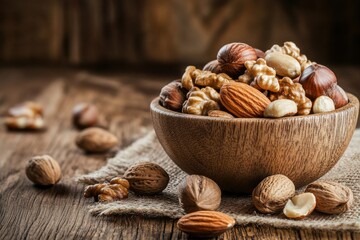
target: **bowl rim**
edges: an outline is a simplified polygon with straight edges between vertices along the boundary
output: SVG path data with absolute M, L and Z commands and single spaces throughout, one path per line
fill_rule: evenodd
M 330 112 L 313 114 L 305 115 L 301 115 L 291 116 L 279 118 L 261 118 L 257 117 L 251 118 L 236 118 L 236 117 L 232 119 L 228 118 L 213 117 L 200 115 L 188 114 L 171 110 L 164 107 L 160 105 L 159 100 L 160 97 L 158 96 L 151 101 L 150 106 L 150 110 L 158 113 L 164 115 L 181 118 L 192 119 L 203 120 L 207 120 L 217 122 L 217 121 L 224 122 L 224 121 L 229 122 L 251 122 L 255 120 L 258 121 L 269 121 L 290 120 L 294 120 L 308 118 L 308 119 L 313 118 L 328 116 L 344 112 L 351 109 L 355 108 L 359 108 L 359 101 L 357 97 L 349 93 L 346 93 L 348 97 L 349 101 L 346 105 L 342 107 Z

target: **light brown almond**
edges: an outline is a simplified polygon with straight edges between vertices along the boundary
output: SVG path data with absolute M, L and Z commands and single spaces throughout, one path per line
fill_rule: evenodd
M 220 110 L 211 110 L 208 112 L 208 116 L 213 117 L 224 118 L 233 119 L 234 117 L 234 116 L 227 112 Z
M 192 236 L 197 237 L 215 237 L 219 235 L 232 228 L 235 223 L 235 219 L 231 217 L 226 214 L 216 211 L 198 211 L 185 215 L 178 220 L 177 226 L 180 230 Z
M 223 106 L 230 112 L 237 117 L 249 118 L 254 117 L 259 117 L 263 116 L 263 113 L 266 107 L 270 104 L 270 100 L 262 93 L 258 90 L 246 84 L 237 82 L 233 82 L 228 84 L 223 85 L 220 91 L 220 100 Z
M 79 133 L 79 134 L 76 139 L 76 142 L 77 146 L 89 152 L 105 152 L 116 146 L 118 143 L 118 139 L 114 135 L 107 131 L 103 129 L 95 127 L 91 127 L 93 128 L 88 128 Z

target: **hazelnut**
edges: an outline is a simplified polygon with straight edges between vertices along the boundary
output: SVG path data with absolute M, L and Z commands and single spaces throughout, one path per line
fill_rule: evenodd
M 262 213 L 275 213 L 281 211 L 285 205 L 289 198 L 295 195 L 295 186 L 293 182 L 289 178 L 281 174 L 277 174 L 267 177 L 261 181 L 253 191 L 252 194 L 252 199 L 253 203 L 258 211 Z
M 81 129 L 91 127 L 98 125 L 99 121 L 99 113 L 98 109 L 95 105 L 88 103 L 80 103 L 76 105 L 75 105 L 72 112 L 73 113 L 72 117 L 73 121 L 73 123 L 77 128 Z
M 314 194 L 316 198 L 316 209 L 317 211 L 329 214 L 338 214 L 343 213 L 350 209 L 351 205 L 352 205 L 354 200 L 352 190 L 346 186 L 336 182 L 328 181 L 318 181 L 308 185 L 305 191 L 310 192 Z
M 154 163 L 148 162 L 143 162 L 134 165 L 128 168 L 124 173 L 123 178 L 127 180 L 130 184 L 130 190 L 138 194 L 149 195 L 156 194 L 162 192 L 166 188 L 169 181 L 169 177 L 166 171 L 160 166 Z
M 80 148 L 86 151 L 91 152 L 105 152 L 116 146 L 118 144 L 118 140 L 116 136 L 115 136 L 109 132 L 103 129 L 95 127 L 91 127 L 93 128 L 88 128 L 79 133 L 79 134 L 76 139 L 76 145 Z
M 223 46 L 219 51 L 217 55 L 217 59 L 224 73 L 228 74 L 228 75 L 234 79 L 236 79 L 244 72 L 245 68 L 244 63 L 247 61 L 256 60 L 257 58 L 255 49 L 244 43 L 240 43 L 236 42 L 234 43 L 230 43 Z
M 326 96 L 321 96 L 315 99 L 317 100 L 314 101 L 312 109 L 313 113 L 320 113 L 329 112 L 335 110 L 335 106 L 333 101 L 330 97 Z
M 160 104 L 164 107 L 172 110 L 177 111 L 181 110 L 183 104 L 186 99 L 186 92 L 182 87 L 182 85 L 180 81 L 176 80 L 168 84 L 161 89 L 160 96 Z
M 299 81 L 302 85 L 306 93 L 306 96 L 313 100 L 320 96 L 324 95 L 328 96 L 333 100 L 335 104 L 335 108 L 342 107 L 348 103 L 348 98 L 346 94 L 342 88 L 337 85 L 337 79 L 334 73 L 328 68 L 322 65 L 318 64 L 313 64 L 306 68 L 302 73 L 300 77 Z
M 213 61 L 208 62 L 203 68 L 204 71 L 208 71 L 218 74 L 223 72 L 223 71 L 218 61 L 217 60 L 213 60 Z
M 216 210 L 220 206 L 221 200 L 221 191 L 218 185 L 211 179 L 204 176 L 196 175 L 188 175 L 182 182 L 179 186 L 179 201 L 180 205 L 185 211 L 187 213 L 204 210 Z
M 28 163 L 26 167 L 26 174 L 29 180 L 38 185 L 48 186 L 49 185 L 53 185 L 57 183 L 61 178 L 61 170 L 59 165 L 57 161 L 52 158 L 53 157 L 46 155 L 42 155 L 44 156 L 36 156 L 31 158 Z
M 336 109 L 346 105 L 349 102 L 348 97 L 346 93 L 339 85 L 335 85 L 335 87 L 329 91 L 327 95 L 334 101 L 335 107 Z
M 289 218 L 294 219 L 301 219 L 311 214 L 315 208 L 316 204 L 316 199 L 314 194 L 310 193 L 306 192 L 308 193 L 302 193 L 295 196 L 288 200 L 283 210 L 284 215 Z
M 254 49 L 256 53 L 257 58 L 265 58 L 265 54 L 262 50 L 255 48 Z

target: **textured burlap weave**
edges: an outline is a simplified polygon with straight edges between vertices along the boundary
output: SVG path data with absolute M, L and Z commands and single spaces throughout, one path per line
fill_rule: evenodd
M 145 161 L 150 161 L 158 164 L 164 168 L 170 175 L 170 180 L 169 184 L 162 194 L 156 196 L 142 197 L 131 195 L 126 200 L 109 203 L 92 203 L 89 209 L 92 214 L 111 215 L 134 214 L 152 217 L 161 217 L 180 218 L 184 213 L 178 204 L 177 193 L 177 186 L 186 174 L 183 172 L 171 161 L 162 148 L 153 130 L 144 137 L 138 140 L 127 148 L 121 151 L 113 158 L 108 161 L 107 165 L 96 171 L 78 178 L 79 181 L 87 184 L 91 184 L 108 180 L 116 176 L 121 176 L 127 168 L 135 163 Z M 360 129 L 356 130 L 349 146 L 342 158 L 332 170 L 322 178 L 336 181 L 344 184 L 350 187 L 354 194 L 355 201 L 351 210 L 341 215 L 328 215 L 315 212 L 310 216 L 302 220 L 290 220 L 285 218 L 283 214 L 273 215 L 268 215 L 257 213 L 251 202 L 251 197 L 247 196 L 231 195 L 223 195 L 221 205 L 219 210 L 232 216 L 236 219 L 237 224 L 247 224 L 252 223 L 261 224 L 265 224 L 277 227 L 286 227 L 309 228 L 331 230 L 347 230 L 360 231 Z

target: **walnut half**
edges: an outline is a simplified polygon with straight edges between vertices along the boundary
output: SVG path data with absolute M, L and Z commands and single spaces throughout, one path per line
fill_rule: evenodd
M 188 93 L 188 99 L 184 102 L 182 110 L 183 113 L 186 113 L 198 115 L 207 115 L 209 110 L 219 110 L 220 108 L 219 102 L 220 100 L 220 96 L 218 92 L 214 89 L 210 87 L 206 87 L 201 89 L 196 89 Z

